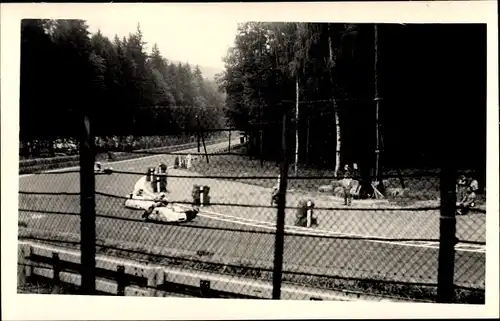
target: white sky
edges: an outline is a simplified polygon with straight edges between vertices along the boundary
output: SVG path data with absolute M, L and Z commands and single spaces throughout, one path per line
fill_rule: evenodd
M 233 46 L 238 22 L 223 16 L 215 17 L 205 21 L 195 14 L 175 12 L 175 7 L 171 14 L 153 18 L 141 16 L 112 19 L 95 15 L 90 19 L 86 19 L 89 26 L 89 30 L 93 33 L 100 29 L 103 34 L 111 39 L 117 34 L 120 38 L 134 32 L 138 22 L 140 24 L 144 39 L 147 43 L 146 48 L 149 53 L 153 45 L 156 41 L 163 56 L 168 59 L 177 60 L 195 65 L 218 68 L 222 70 L 224 66 L 222 59 L 226 54 L 229 47 Z

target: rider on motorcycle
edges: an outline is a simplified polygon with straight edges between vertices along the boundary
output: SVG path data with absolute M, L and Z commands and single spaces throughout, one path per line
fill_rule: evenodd
M 146 219 L 152 214 L 154 209 L 158 207 L 166 207 L 168 204 L 169 203 L 166 196 L 166 193 L 162 192 L 154 199 L 154 204 L 153 204 L 142 214 L 142 218 L 146 218 Z

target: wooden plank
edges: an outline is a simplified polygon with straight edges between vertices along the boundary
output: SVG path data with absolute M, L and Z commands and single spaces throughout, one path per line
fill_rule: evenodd
M 107 270 L 112 270 L 116 271 L 116 270 L 119 265 L 123 265 L 125 268 L 125 274 L 141 277 L 148 278 L 150 267 L 135 261 L 127 260 L 116 258 L 105 257 L 99 254 L 96 258 L 96 267 Z
M 31 248 L 32 247 L 27 244 L 20 244 L 18 247 L 18 286 L 21 286 L 25 284 L 27 279 L 31 274 L 32 269 L 29 265 L 30 263 L 28 259 L 31 253 Z
M 147 279 L 147 287 L 129 286 L 125 283 L 124 295 L 157 296 L 168 296 L 165 291 L 157 289 L 165 282 L 200 288 L 201 284 L 208 285 L 209 291 L 217 291 L 266 299 L 270 299 L 272 295 L 272 286 L 271 282 L 242 277 L 216 274 L 208 272 L 184 270 L 157 265 L 143 264 L 129 260 L 99 256 L 96 260 L 98 267 L 107 270 L 117 271 L 118 266 L 123 266 L 124 275 L 143 277 Z M 330 290 L 283 283 L 281 291 L 283 299 L 294 300 L 305 300 L 364 301 L 409 301 L 407 300 L 385 300 L 380 297 L 350 291 Z M 74 262 L 79 256 L 78 252 L 40 244 L 20 243 L 20 261 L 28 256 L 30 251 L 40 256 L 51 257 L 55 251 L 59 253 L 59 257 Z M 117 294 L 118 288 L 116 280 L 109 280 L 97 279 L 96 284 L 96 289 L 101 292 L 113 294 Z M 59 272 L 60 282 L 73 284 L 78 286 L 81 282 L 81 276 L 75 273 Z M 29 270 L 24 270 L 24 275 L 34 274 L 53 279 L 54 275 L 53 269 L 37 267 Z
M 78 251 L 68 250 L 61 248 L 53 246 L 43 244 L 33 244 L 32 247 L 31 254 L 48 258 L 52 257 L 52 252 L 57 252 L 59 255 L 59 259 L 62 261 L 72 262 L 73 263 L 80 264 L 81 260 L 81 256 Z
M 148 271 L 148 277 L 147 284 L 149 292 L 149 296 L 159 296 L 158 293 L 158 287 L 164 284 L 165 277 L 164 274 L 164 270 L 160 268 L 153 268 Z

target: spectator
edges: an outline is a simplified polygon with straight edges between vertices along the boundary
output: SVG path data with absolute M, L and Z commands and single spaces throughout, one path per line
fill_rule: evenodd
M 456 205 L 457 207 L 457 215 L 465 215 L 469 212 L 470 208 L 475 206 L 476 196 L 475 192 L 476 188 L 476 184 L 470 184 L 467 190 L 464 195 L 460 198 Z
M 168 177 L 167 167 L 164 163 L 160 163 L 158 167 L 158 171 L 157 175 L 159 184 L 159 188 L 158 191 L 161 192 L 167 192 L 167 175 Z
M 353 174 L 351 169 L 350 169 L 348 164 L 346 164 L 341 174 L 342 180 L 341 182 L 344 193 L 344 205 L 351 205 L 352 201 L 352 196 L 351 192 L 352 186 L 352 180 Z
M 456 188 L 457 200 L 462 200 L 465 195 L 468 189 L 466 177 L 464 175 L 460 175 L 458 179 L 457 180 Z
M 353 163 L 353 177 L 354 179 L 359 181 L 360 179 L 360 175 L 361 177 L 360 171 L 358 167 L 358 164 L 357 163 Z
M 471 186 L 472 191 L 476 193 L 477 192 L 479 188 L 479 184 L 477 180 L 473 179 L 472 180 L 470 184 L 470 188 Z

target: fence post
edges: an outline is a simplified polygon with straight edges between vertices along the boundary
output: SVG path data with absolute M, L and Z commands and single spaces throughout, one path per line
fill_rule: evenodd
M 18 286 L 23 285 L 27 283 L 28 279 L 31 275 L 31 272 L 32 268 L 30 264 L 29 259 L 31 255 L 31 246 L 27 244 L 19 244 L 18 247 Z
M 158 288 L 162 286 L 164 282 L 164 270 L 160 268 L 153 268 L 148 271 L 148 279 L 147 283 L 149 291 L 149 295 L 153 297 L 158 296 L 159 292 Z
M 282 127 L 282 149 L 283 157 L 280 169 L 280 175 L 281 177 L 279 185 L 277 218 L 275 242 L 274 264 L 273 275 L 273 284 L 272 299 L 279 300 L 281 294 L 282 270 L 284 247 L 284 236 L 285 214 L 286 199 L 287 181 L 288 169 L 286 141 L 287 139 L 287 121 L 286 109 L 283 114 Z
M 200 296 L 203 298 L 210 298 L 211 289 L 211 285 L 209 280 L 202 280 L 204 279 L 200 280 Z
M 124 265 L 120 265 L 118 266 L 117 267 L 116 279 L 117 287 L 117 296 L 125 296 L 125 290 L 126 286 L 125 281 L 125 267 Z
M 201 126 L 198 115 L 197 117 L 196 115 L 197 127 L 198 125 L 199 138 L 201 135 L 202 145 L 203 143 L 204 152 L 206 156 L 206 159 L 208 165 L 209 163 L 209 159 L 207 151 L 205 142 L 203 133 L 201 127 Z M 198 146 L 199 146 L 199 140 L 198 142 Z M 198 152 L 200 151 L 198 147 Z
M 60 264 L 59 254 L 55 252 L 54 251 L 52 255 L 53 261 L 53 287 L 52 292 L 56 294 L 60 293 L 60 284 L 61 284 L 60 280 L 60 276 L 61 268 Z
M 456 207 L 456 170 L 449 159 L 441 168 L 440 185 L 441 208 L 440 209 L 440 236 L 438 272 L 437 303 L 453 303 L 455 294 L 454 285 L 454 276 L 455 246 L 457 242 L 456 235 L 456 219 L 455 215 Z
M 88 115 L 84 115 L 83 120 L 82 133 L 80 147 L 80 173 L 81 233 L 81 289 L 83 295 L 91 295 L 95 294 L 96 287 L 95 280 L 96 282 L 95 265 L 96 244 L 95 187 L 94 165 L 95 159 L 93 146 L 94 140 L 91 134 L 90 119 Z

